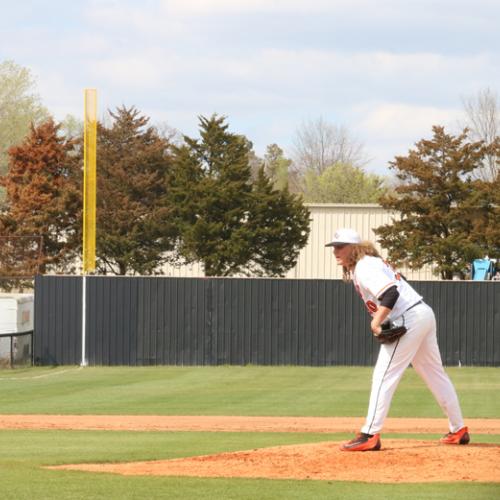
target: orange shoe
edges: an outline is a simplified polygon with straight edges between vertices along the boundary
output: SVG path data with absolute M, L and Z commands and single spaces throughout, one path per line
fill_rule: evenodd
M 378 451 L 381 447 L 380 434 L 373 435 L 364 433 L 359 433 L 355 438 L 347 442 L 342 444 L 340 448 L 343 451 Z
M 448 433 L 440 439 L 440 442 L 444 444 L 454 444 L 465 445 L 470 442 L 470 436 L 468 431 L 468 427 L 465 426 L 456 432 L 452 433 L 450 432 Z

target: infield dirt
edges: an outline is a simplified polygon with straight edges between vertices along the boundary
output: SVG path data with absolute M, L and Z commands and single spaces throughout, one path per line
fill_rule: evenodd
M 339 442 L 327 441 L 319 443 L 272 447 L 178 459 L 137 462 L 90 464 L 69 464 L 50 467 L 56 469 L 102 472 L 126 475 L 161 475 L 176 476 L 335 480 L 391 483 L 440 482 L 459 481 L 500 482 L 500 444 L 474 444 L 474 436 L 480 434 L 500 434 L 500 419 L 473 419 L 467 421 L 473 441 L 468 446 L 442 445 L 436 440 L 422 439 L 382 439 L 382 450 L 378 452 L 341 452 Z M 0 415 L 0 429 L 64 429 L 158 431 L 274 432 L 313 432 L 317 433 L 356 432 L 363 422 L 363 418 L 184 416 Z M 438 434 L 447 432 L 446 420 L 389 418 L 386 422 L 385 433 Z

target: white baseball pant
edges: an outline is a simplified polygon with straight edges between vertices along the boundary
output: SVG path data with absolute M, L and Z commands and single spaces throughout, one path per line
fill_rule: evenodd
M 382 344 L 374 370 L 368 412 L 362 432 L 369 434 L 376 434 L 382 430 L 384 421 L 388 413 L 394 392 L 406 369 L 411 363 L 414 369 L 426 383 L 448 419 L 450 432 L 455 432 L 464 426 L 461 410 L 457 395 L 454 387 L 443 367 L 436 334 L 436 322 L 433 310 L 426 303 L 421 303 L 407 311 L 403 315 L 407 333 L 397 341 L 391 344 Z

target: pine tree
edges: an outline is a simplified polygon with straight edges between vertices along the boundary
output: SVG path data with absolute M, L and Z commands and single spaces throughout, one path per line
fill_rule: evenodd
M 244 273 L 280 275 L 294 265 L 299 248 L 307 242 L 308 226 L 308 213 L 297 200 L 287 193 L 273 190 L 270 182 L 260 170 L 256 183 L 252 186 L 252 175 L 249 158 L 250 148 L 248 141 L 241 136 L 230 133 L 224 118 L 214 115 L 210 118 L 200 117 L 200 140 L 185 137 L 185 144 L 175 150 L 175 160 L 169 184 L 170 205 L 173 209 L 172 217 L 179 229 L 180 236 L 177 248 L 179 255 L 188 262 L 197 260 L 203 262 L 206 276 L 227 276 Z M 278 228 L 270 227 L 281 219 Z M 279 228 L 283 230 L 280 236 L 275 235 Z
M 310 214 L 299 196 L 291 194 L 286 187 L 279 189 L 274 188 L 272 180 L 265 175 L 263 167 L 261 168 L 257 179 L 252 188 L 252 195 L 250 213 L 248 221 L 250 230 L 252 234 L 252 258 L 248 266 L 250 271 L 255 275 L 284 276 L 296 263 L 300 251 L 307 243 L 310 230 Z
M 490 145 L 489 157 L 494 156 L 497 160 L 497 174 L 491 181 L 483 184 L 483 189 L 486 193 L 490 206 L 488 211 L 488 220 L 486 225 L 485 236 L 485 241 L 487 248 L 487 252 L 491 258 L 497 258 L 497 266 L 500 270 L 500 209 L 500 137 L 497 137 L 493 144 Z
M 2 257 L 3 274 L 31 275 L 35 272 L 64 271 L 74 261 L 79 244 L 76 224 L 81 208 L 81 198 L 75 179 L 80 170 L 75 150 L 75 143 L 67 140 L 59 134 L 59 126 L 50 120 L 37 127 L 32 126 L 30 133 L 22 144 L 9 148 L 9 167 L 6 175 L 0 178 L 0 183 L 6 190 L 6 199 L 0 211 L 0 234 L 3 238 L 5 252 Z M 39 237 L 43 237 L 43 254 L 39 253 Z
M 483 253 L 482 257 L 488 256 L 489 258 L 500 259 L 500 168 L 498 174 L 490 180 L 482 178 L 477 179 L 475 183 L 476 188 L 467 205 L 470 215 L 470 227 L 471 237 L 481 248 Z M 488 146 L 488 161 L 493 157 L 500 158 L 500 137 L 496 141 Z
M 160 137 L 155 128 L 147 126 L 149 120 L 133 107 L 129 109 L 123 107 L 117 109 L 116 113 L 110 113 L 114 121 L 110 128 L 98 123 L 97 152 L 97 215 L 96 246 L 97 268 L 100 273 L 129 274 L 150 274 L 156 272 L 166 258 L 165 253 L 171 249 L 173 238 L 172 227 L 169 223 L 168 210 L 164 202 L 167 176 L 170 162 L 167 141 Z
M 417 269 L 426 264 L 432 264 L 443 279 L 451 279 L 454 273 L 463 273 L 472 259 L 483 256 L 484 249 L 473 230 L 480 220 L 488 217 L 488 207 L 478 202 L 479 184 L 471 178 L 471 174 L 482 162 L 486 153 L 484 142 L 468 142 L 466 129 L 459 137 L 446 134 L 443 127 L 434 126 L 432 139 L 418 142 L 415 150 L 411 150 L 406 157 L 398 157 L 390 164 L 400 182 L 394 193 L 382 197 L 380 203 L 385 208 L 399 212 L 391 224 L 378 227 L 376 232 L 383 247 L 388 248 L 391 261 Z

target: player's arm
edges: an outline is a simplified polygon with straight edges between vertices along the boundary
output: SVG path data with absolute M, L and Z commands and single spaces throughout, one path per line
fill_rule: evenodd
M 393 308 L 399 297 L 399 292 L 397 286 L 393 285 L 384 291 L 379 298 L 380 304 L 377 310 L 374 314 L 372 318 L 371 325 L 371 329 L 374 334 L 377 335 L 381 332 L 381 325 L 385 320 L 390 313 Z

